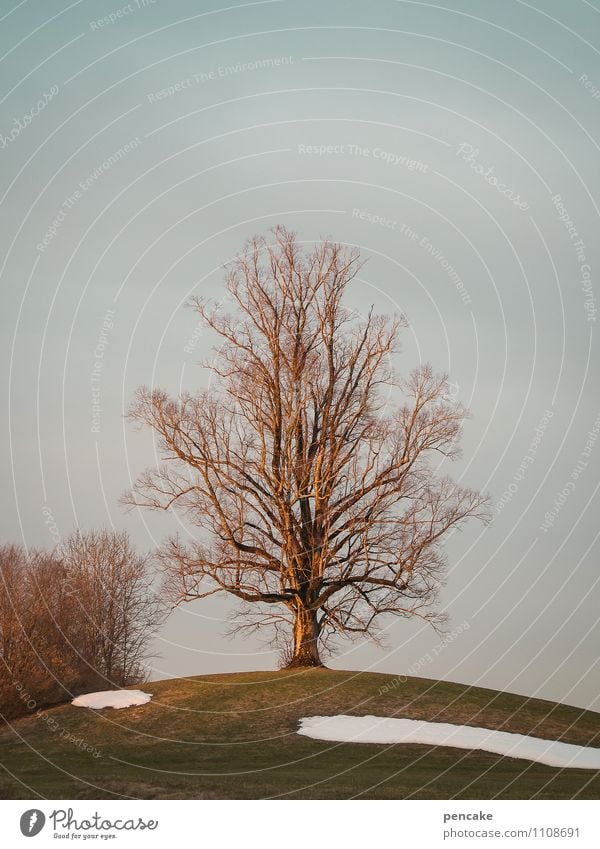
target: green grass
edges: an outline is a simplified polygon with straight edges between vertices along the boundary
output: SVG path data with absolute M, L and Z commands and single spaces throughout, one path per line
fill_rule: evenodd
M 66 705 L 47 711 L 46 718 L 28 717 L 0 730 L 0 798 L 274 798 L 532 798 L 599 798 L 600 772 L 552 768 L 517 759 L 450 748 L 409 745 L 338 744 L 315 741 L 296 734 L 299 717 L 311 715 L 368 714 L 416 718 L 482 726 L 583 745 L 600 746 L 600 714 L 549 702 L 452 683 L 410 678 L 401 684 L 389 675 L 322 670 L 215 675 L 151 682 L 143 689 L 154 694 L 151 704 L 131 709 L 92 711 Z M 65 737 L 69 733 L 102 754 L 96 758 Z

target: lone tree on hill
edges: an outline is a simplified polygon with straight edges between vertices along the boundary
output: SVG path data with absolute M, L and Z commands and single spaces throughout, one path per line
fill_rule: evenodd
M 383 615 L 418 616 L 435 624 L 443 619 L 432 610 L 445 568 L 440 544 L 445 533 L 469 517 L 485 515 L 483 496 L 432 470 L 431 459 L 456 458 L 465 408 L 450 400 L 446 375 L 435 375 L 428 365 L 417 367 L 405 381 L 396 377 L 391 366 L 405 318 L 376 315 L 372 310 L 362 318 L 343 305 L 344 294 L 359 268 L 359 254 L 327 240 L 303 253 L 294 234 L 278 226 L 271 241 L 255 236 L 229 268 L 226 286 L 235 312 L 229 313 L 198 297 L 192 301 L 204 324 L 220 338 L 214 361 L 205 364 L 215 378 L 210 390 L 173 399 L 164 391 L 140 387 L 129 414 L 133 421 L 150 426 L 156 435 L 164 463 L 143 473 L 123 500 L 130 505 L 183 510 L 198 529 L 195 541 L 185 544 L 177 536 L 166 541 L 159 552 L 172 599 L 176 602 L 227 592 L 242 601 L 237 627 L 291 626 L 293 637 L 287 659 L 290 667 L 321 666 L 320 649 L 329 647 L 337 635 L 376 635 L 378 621 Z

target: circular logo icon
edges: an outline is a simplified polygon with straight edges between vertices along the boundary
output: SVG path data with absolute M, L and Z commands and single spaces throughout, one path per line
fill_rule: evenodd
M 31 837 L 35 836 L 41 832 L 45 824 L 45 815 L 40 809 L 30 809 L 23 813 L 20 820 L 20 825 L 21 831 L 24 836 Z

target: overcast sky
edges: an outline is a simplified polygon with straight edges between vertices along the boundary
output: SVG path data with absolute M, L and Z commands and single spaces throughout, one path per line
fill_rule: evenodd
M 3 429 L 1 539 L 48 547 L 77 526 L 127 528 L 140 548 L 149 549 L 180 525 L 177 517 L 123 512 L 117 498 L 154 456 L 151 434 L 133 431 L 122 416 L 139 383 L 193 390 L 207 381 L 198 363 L 213 344 L 185 305 L 192 294 L 223 296 L 223 266 L 253 234 L 283 223 L 309 246 L 323 235 L 359 248 L 367 262 L 349 297 L 354 308 L 407 313 L 402 368 L 424 361 L 450 373 L 457 395 L 472 410 L 455 475 L 462 483 L 491 492 L 494 520 L 488 529 L 473 523 L 448 541 L 449 579 L 441 598 L 451 620 L 446 645 L 422 622 L 389 623 L 386 647 L 350 644 L 333 665 L 461 681 L 600 708 L 598 506 L 600 408 L 597 313 L 599 288 L 600 12 L 585 0 L 406 2 L 402 0 L 272 0 L 235 5 L 177 0 L 0 2 L 0 151 Z M 153 678 L 275 667 L 277 658 L 256 640 L 226 638 L 227 599 L 190 604 L 175 612 L 157 641 Z

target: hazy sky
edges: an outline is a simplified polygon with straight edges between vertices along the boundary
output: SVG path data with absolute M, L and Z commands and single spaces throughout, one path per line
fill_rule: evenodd
M 420 622 L 397 621 L 388 626 L 387 647 L 351 644 L 334 662 L 338 667 L 439 677 L 600 708 L 598 511 L 600 470 L 597 316 L 600 200 L 600 11 L 586 0 L 408 2 L 404 0 L 271 0 L 235 5 L 182 1 L 0 0 L 0 146 L 3 426 L 1 539 L 49 546 L 77 525 L 127 528 L 140 548 L 149 549 L 180 524 L 175 516 L 124 513 L 117 500 L 132 478 L 155 459 L 151 434 L 133 431 L 122 416 L 139 383 L 193 389 L 207 380 L 197 363 L 211 348 L 186 303 L 192 294 L 223 295 L 223 266 L 251 235 L 282 222 L 309 245 L 324 235 L 360 248 L 367 263 L 349 298 L 358 310 L 404 311 L 409 319 L 402 365 L 408 369 L 422 359 L 449 373 L 472 416 L 465 429 L 464 457 L 453 469 L 461 482 L 490 492 L 495 509 L 490 528 L 471 524 L 448 541 L 449 576 L 442 600 L 451 620 L 448 645 Z M 228 600 L 186 605 L 173 615 L 157 642 L 153 678 L 274 667 L 277 659 L 256 640 L 225 638 Z

